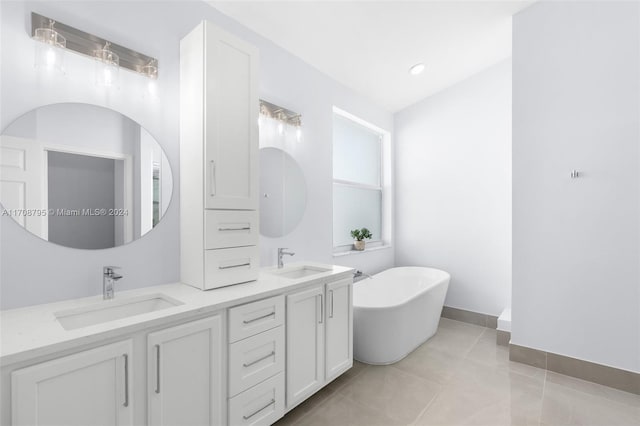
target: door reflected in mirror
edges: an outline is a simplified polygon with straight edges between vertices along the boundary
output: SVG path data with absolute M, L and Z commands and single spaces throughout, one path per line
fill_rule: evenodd
M 2 215 L 11 217 L 28 231 L 52 243 L 79 249 L 102 249 L 120 246 L 143 236 L 157 225 L 169 206 L 173 185 L 172 175 L 167 157 L 155 139 L 136 122 L 115 111 L 94 105 L 70 103 L 44 106 L 31 111 L 15 120 L 0 134 L 0 201 L 2 205 Z
M 306 206 L 306 186 L 303 172 L 297 162 L 288 154 L 282 150 L 272 147 L 260 148 L 260 233 L 265 236 L 275 238 L 289 234 L 299 223 L 303 217 Z

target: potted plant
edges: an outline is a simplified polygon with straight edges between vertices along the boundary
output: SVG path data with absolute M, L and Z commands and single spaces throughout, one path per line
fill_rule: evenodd
M 360 229 L 356 229 L 351 231 L 351 237 L 354 238 L 354 249 L 361 251 L 365 249 L 365 243 L 364 239 L 371 239 L 372 235 L 370 231 L 366 228 L 362 228 Z

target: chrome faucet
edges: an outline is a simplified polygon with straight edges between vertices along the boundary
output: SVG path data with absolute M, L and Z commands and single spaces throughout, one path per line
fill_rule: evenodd
M 292 256 L 296 254 L 293 252 L 288 252 L 284 251 L 288 248 L 278 248 L 278 269 L 283 268 L 284 264 L 283 261 L 283 257 L 284 255 L 288 255 Z
M 116 269 L 120 269 L 119 267 L 111 266 L 104 266 L 103 269 L 103 299 L 108 300 L 114 298 L 114 285 L 116 281 L 121 279 L 123 275 L 119 275 L 113 272 Z
M 367 274 L 360 270 L 356 270 L 353 274 L 354 282 L 367 278 L 372 279 L 374 278 L 371 275 Z

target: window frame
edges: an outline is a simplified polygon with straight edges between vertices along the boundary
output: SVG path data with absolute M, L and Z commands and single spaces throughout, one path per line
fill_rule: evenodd
M 379 138 L 379 148 L 380 156 L 378 165 L 379 165 L 378 185 L 366 184 L 343 179 L 335 179 L 332 172 L 332 213 L 333 213 L 335 206 L 333 205 L 334 199 L 333 195 L 336 186 L 340 186 L 366 190 L 372 190 L 379 191 L 381 199 L 380 210 L 380 235 L 376 238 L 367 241 L 367 249 L 387 247 L 391 247 L 391 209 L 392 190 L 391 181 L 391 155 L 390 144 L 391 136 L 390 132 L 374 125 L 348 112 L 333 106 L 333 120 L 337 116 L 351 121 L 378 134 Z M 335 225 L 332 214 L 332 238 L 333 253 L 336 255 L 363 252 L 353 250 L 353 244 L 337 245 L 333 238 L 333 228 Z M 332 138 L 332 152 L 334 147 Z

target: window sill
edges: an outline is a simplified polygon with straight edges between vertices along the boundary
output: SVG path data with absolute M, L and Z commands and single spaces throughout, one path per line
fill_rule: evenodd
M 366 246 L 365 250 L 357 250 L 337 251 L 333 253 L 333 257 L 340 257 L 350 255 L 361 254 L 369 252 L 383 250 L 392 248 L 392 246 L 390 245 L 381 245 L 383 246 L 367 247 Z

